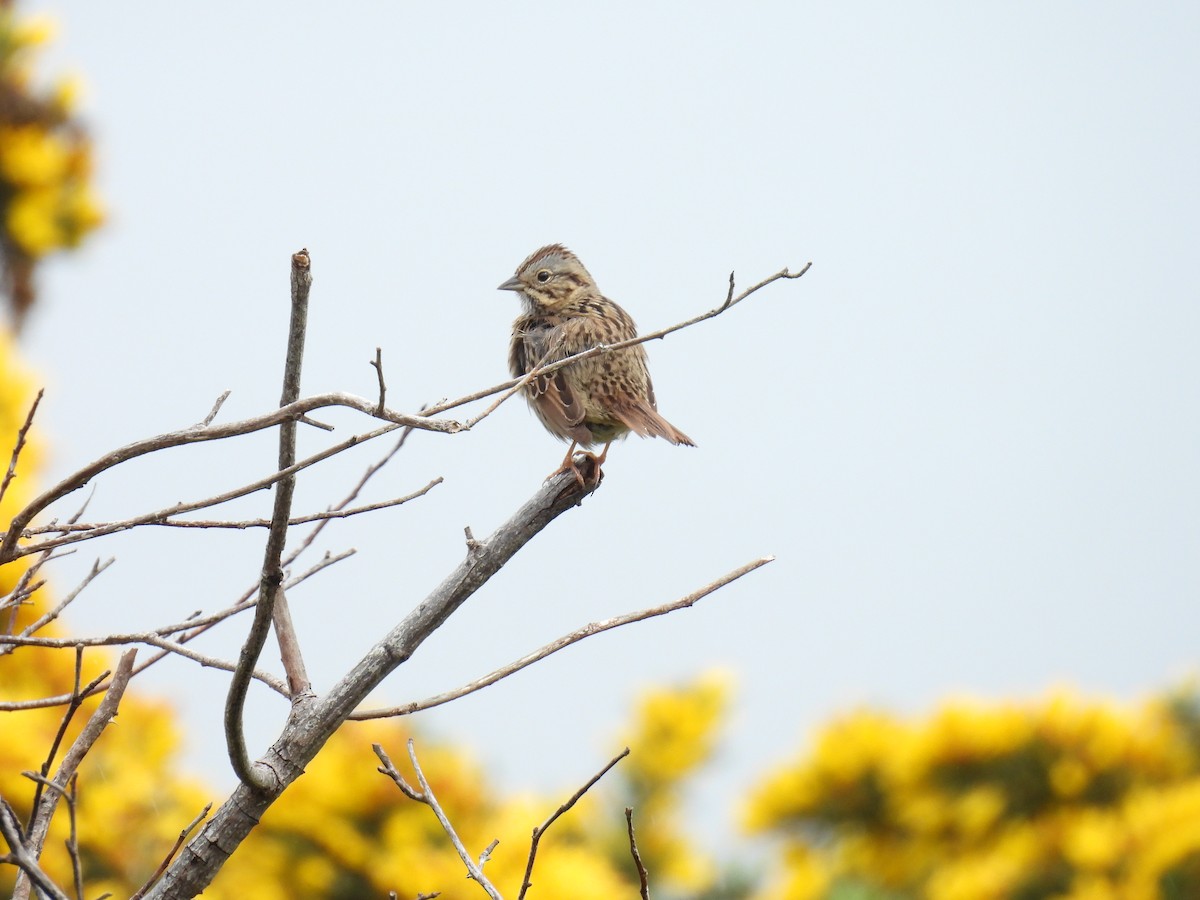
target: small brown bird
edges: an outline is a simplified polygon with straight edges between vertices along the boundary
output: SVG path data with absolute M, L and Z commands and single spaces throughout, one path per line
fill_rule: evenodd
M 644 437 L 659 436 L 677 445 L 695 446 L 692 440 L 658 414 L 644 348 L 641 344 L 590 358 L 531 380 L 525 387 L 526 398 L 548 432 L 572 443 L 558 472 L 571 471 L 582 481 L 572 456 L 577 445 L 587 448 L 602 442 L 605 448 L 595 460 L 597 474 L 611 443 L 632 431 Z M 591 275 L 572 252 L 558 243 L 541 248 L 528 257 L 499 289 L 518 292 L 526 311 L 514 322 L 508 366 L 515 377 L 521 378 L 538 366 L 554 362 L 599 345 L 606 345 L 637 337 L 635 323 L 625 310 L 601 294 Z

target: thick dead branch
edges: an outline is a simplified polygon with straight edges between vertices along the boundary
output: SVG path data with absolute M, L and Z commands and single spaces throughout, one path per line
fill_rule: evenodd
M 563 472 L 541 486 L 529 501 L 491 535 L 480 542 L 480 550 L 465 560 L 325 695 L 301 707 L 294 708 L 282 735 L 254 767 L 270 785 L 262 791 L 241 784 L 190 842 L 146 896 L 155 900 L 192 897 L 204 889 L 257 823 L 265 811 L 300 774 L 340 724 L 387 675 L 406 660 L 438 627 L 530 540 L 558 516 L 577 505 L 596 488 L 593 483 L 581 488 L 572 474 Z

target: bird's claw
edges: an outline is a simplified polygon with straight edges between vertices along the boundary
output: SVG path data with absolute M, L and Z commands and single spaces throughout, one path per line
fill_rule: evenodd
M 601 467 L 601 458 L 588 451 L 583 451 L 576 455 L 568 456 L 562 465 L 548 476 L 547 481 L 567 471 L 573 475 L 580 489 L 584 490 L 590 485 L 595 488 L 603 478 Z M 582 466 L 578 461 L 582 459 Z M 586 475 L 584 469 L 588 470 Z

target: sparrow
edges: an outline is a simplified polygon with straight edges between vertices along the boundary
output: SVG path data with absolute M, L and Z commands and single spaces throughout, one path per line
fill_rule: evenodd
M 594 462 L 596 480 L 611 443 L 633 432 L 643 437 L 661 437 L 677 445 L 696 446 L 692 440 L 658 413 L 643 344 L 588 358 L 530 380 L 524 387 L 526 399 L 547 430 L 559 439 L 572 442 L 561 466 L 552 475 L 571 470 L 582 487 L 583 477 L 573 460 L 576 446 L 586 449 L 603 443 L 601 455 L 587 454 Z M 634 321 L 621 306 L 604 296 L 579 258 L 562 244 L 552 244 L 535 251 L 517 269 L 515 275 L 497 288 L 518 293 L 525 310 L 514 322 L 508 364 L 514 377 L 522 378 L 535 369 L 600 345 L 609 345 L 638 336 Z

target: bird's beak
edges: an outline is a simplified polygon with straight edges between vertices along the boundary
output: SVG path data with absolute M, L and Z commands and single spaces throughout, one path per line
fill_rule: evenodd
M 524 288 L 518 276 L 514 276 L 503 283 L 496 289 L 500 290 L 520 291 Z

